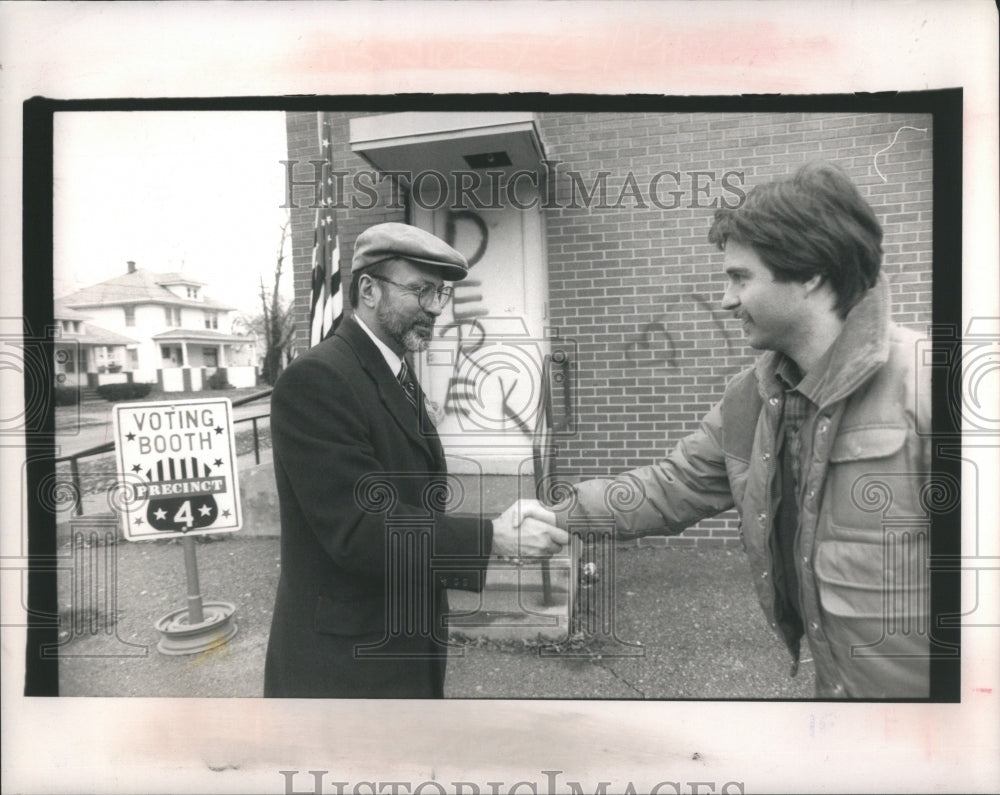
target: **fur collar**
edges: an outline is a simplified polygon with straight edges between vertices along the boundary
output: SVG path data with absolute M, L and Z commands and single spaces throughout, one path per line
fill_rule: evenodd
M 891 320 L 889 286 L 883 275 L 878 281 L 849 312 L 841 332 L 832 345 L 826 369 L 821 375 L 816 393 L 819 406 L 823 407 L 843 399 L 854 391 L 887 362 L 889 356 Z M 765 399 L 779 393 L 781 388 L 774 374 L 783 354 L 769 350 L 758 358 L 755 367 L 760 393 Z

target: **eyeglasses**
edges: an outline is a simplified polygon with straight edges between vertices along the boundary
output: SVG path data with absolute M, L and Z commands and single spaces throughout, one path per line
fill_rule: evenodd
M 371 278 L 391 284 L 403 290 L 417 295 L 420 306 L 426 310 L 439 309 L 447 305 L 452 297 L 454 289 L 450 286 L 436 286 L 430 283 L 426 283 L 420 287 L 409 286 L 375 274 L 368 274 Z

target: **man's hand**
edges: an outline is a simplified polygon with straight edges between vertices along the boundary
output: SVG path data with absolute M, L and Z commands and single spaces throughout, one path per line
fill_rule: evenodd
M 568 534 L 556 526 L 555 514 L 534 499 L 520 499 L 493 521 L 493 553 L 502 557 L 513 558 L 548 557 L 560 551 L 569 541 Z

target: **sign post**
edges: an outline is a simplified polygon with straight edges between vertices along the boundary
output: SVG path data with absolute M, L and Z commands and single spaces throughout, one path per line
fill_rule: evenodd
M 231 404 L 229 398 L 207 398 L 173 402 L 146 402 L 115 405 L 113 416 L 118 471 L 123 474 L 121 505 L 124 537 L 130 541 L 182 538 L 187 586 L 187 606 L 169 613 L 155 623 L 161 636 L 157 648 L 167 655 L 193 654 L 223 644 L 236 634 L 235 606 L 227 602 L 203 602 L 200 590 L 194 536 L 239 530 L 242 522 Z

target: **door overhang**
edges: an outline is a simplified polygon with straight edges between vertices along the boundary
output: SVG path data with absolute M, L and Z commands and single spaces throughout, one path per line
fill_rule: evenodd
M 410 175 L 433 170 L 446 175 L 460 171 L 503 171 L 506 176 L 519 171 L 539 172 L 546 157 L 537 118 L 532 112 L 401 112 L 350 119 L 350 144 L 352 151 L 362 157 L 374 168 L 382 172 L 406 172 Z

